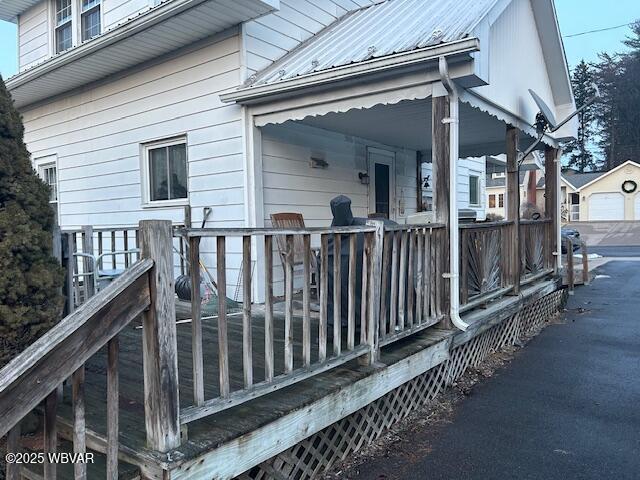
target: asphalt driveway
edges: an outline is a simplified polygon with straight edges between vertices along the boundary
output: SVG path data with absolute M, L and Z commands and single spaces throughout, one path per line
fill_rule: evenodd
M 360 467 L 358 478 L 367 479 L 598 479 L 639 479 L 640 475 L 640 273 L 637 262 L 613 261 L 598 268 L 596 281 L 590 287 L 579 287 L 570 299 L 565 323 L 549 326 L 518 353 L 512 363 L 475 388 L 472 395 L 457 406 L 452 423 L 436 429 L 424 429 L 387 457 L 375 459 Z M 407 455 L 407 448 L 415 454 Z

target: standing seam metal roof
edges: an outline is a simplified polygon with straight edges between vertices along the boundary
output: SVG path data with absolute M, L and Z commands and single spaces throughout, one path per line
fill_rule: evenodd
M 468 37 L 478 23 L 495 4 L 497 0 L 387 0 L 347 14 L 309 39 L 254 77 L 253 85 L 267 84 L 362 61 L 463 39 Z

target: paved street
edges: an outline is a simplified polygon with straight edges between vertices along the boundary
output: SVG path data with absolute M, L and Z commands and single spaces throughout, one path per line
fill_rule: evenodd
M 518 353 L 511 364 L 477 386 L 470 397 L 458 404 L 451 424 L 419 433 L 392 450 L 390 457 L 380 458 L 361 466 L 359 478 L 366 479 L 568 479 L 640 479 L 640 321 L 640 270 L 636 262 L 612 261 L 599 268 L 600 277 L 589 287 L 580 287 L 569 301 L 566 323 L 550 326 Z

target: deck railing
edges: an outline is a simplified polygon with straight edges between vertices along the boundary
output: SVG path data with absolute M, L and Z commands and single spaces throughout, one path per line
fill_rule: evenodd
M 510 278 L 508 261 L 513 245 L 513 222 L 506 221 L 502 222 L 464 224 L 460 226 L 460 302 L 464 311 L 486 302 L 509 291 L 513 284 L 514 279 Z
M 192 291 L 191 323 L 193 378 L 193 403 L 181 409 L 180 420 L 185 423 L 204 417 L 300 381 L 360 357 L 373 361 L 377 350 L 377 332 L 375 328 L 379 311 L 375 301 L 379 296 L 379 288 L 374 281 L 380 277 L 375 237 L 381 234 L 381 227 L 373 223 L 368 226 L 295 229 L 184 229 L 180 233 L 188 240 Z M 203 345 L 203 328 L 199 290 L 201 276 L 199 254 L 201 241 L 208 238 L 215 238 L 215 247 L 218 306 L 214 320 L 217 331 L 217 345 Z M 236 239 L 236 245 L 241 243 L 242 281 L 243 289 L 241 337 L 231 342 L 226 298 L 227 250 L 230 239 Z M 203 349 L 215 348 L 217 352 L 218 385 L 214 396 L 205 397 Z M 312 312 L 310 281 L 313 255 L 312 244 L 319 244 L 318 268 L 319 272 L 319 290 L 316 312 Z M 274 296 L 275 257 L 284 261 L 283 295 L 278 298 Z M 256 279 L 251 276 L 251 266 L 259 248 L 264 254 L 263 277 Z M 230 368 L 242 368 L 243 383 L 234 389 L 230 377 Z M 257 290 L 264 299 L 264 309 L 252 305 L 252 296 Z M 264 372 L 257 371 L 253 360 L 257 352 L 263 356 Z M 281 257 L 273 254 L 279 237 L 286 250 Z M 297 291 L 294 284 L 295 270 L 302 276 L 302 292 Z M 234 353 L 243 360 L 230 367 L 230 356 Z M 254 324 L 261 315 L 263 324 L 260 329 Z M 293 332 L 296 321 L 302 326 L 301 331 Z M 239 347 L 243 352 L 232 352 Z
M 385 227 L 384 234 L 381 283 L 380 314 L 379 334 L 381 347 L 413 333 L 433 325 L 444 317 L 442 296 L 444 292 L 442 277 L 447 268 L 441 249 L 447 240 L 445 226 L 434 224 L 427 226 L 416 226 L 406 225 Z
M 548 274 L 553 271 L 553 266 L 554 260 L 553 249 L 549 240 L 551 237 L 550 230 L 553 226 L 551 219 L 541 219 L 539 220 L 521 220 L 519 237 L 520 239 L 520 283 L 524 285 L 540 277 Z

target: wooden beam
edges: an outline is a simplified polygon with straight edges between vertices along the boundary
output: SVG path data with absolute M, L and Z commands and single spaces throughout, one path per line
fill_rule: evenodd
M 175 311 L 172 244 L 172 225 L 170 221 L 144 220 L 139 223 L 140 230 L 142 257 L 153 261 L 154 265 L 149 275 L 149 288 L 151 300 L 150 308 L 144 313 L 143 330 L 143 358 L 145 405 L 145 421 L 148 447 L 163 453 L 180 445 L 177 345 Z
M 445 225 L 445 233 L 440 237 L 441 241 L 436 244 L 436 254 L 438 262 L 444 266 L 444 270 L 439 269 L 440 274 L 448 271 L 450 251 L 449 247 L 450 229 L 449 219 L 450 199 L 449 193 L 450 131 L 450 125 L 446 121 L 450 114 L 450 108 L 449 97 L 432 97 L 432 163 L 434 182 L 433 192 L 434 196 L 434 202 L 435 222 Z M 443 277 L 439 276 L 435 282 L 442 287 L 437 290 L 439 294 L 436 300 L 438 307 L 438 311 L 445 315 L 441 325 L 446 328 L 453 328 L 452 324 L 448 317 L 449 307 L 449 288 L 448 281 Z
M 0 372 L 0 437 L 3 435 L 69 377 L 133 319 L 140 315 L 150 304 L 147 273 L 152 267 L 153 261 L 141 261 L 128 270 L 102 291 L 100 295 L 92 298 L 72 314 L 66 317 L 3 368 Z
M 506 134 L 506 208 L 507 220 L 513 222 L 511 234 L 511 242 L 510 257 L 506 263 L 508 271 L 509 282 L 513 285 L 513 294 L 517 295 L 520 290 L 521 261 L 520 242 L 520 190 L 518 156 L 518 129 L 510 125 L 507 125 Z
M 558 150 L 550 147 L 545 148 L 545 215 L 552 220 L 551 225 L 548 230 L 546 244 L 547 248 L 546 257 L 549 268 L 553 268 L 556 275 L 558 271 L 558 264 L 557 260 L 560 256 L 560 248 L 557 243 L 559 229 L 558 206 L 559 195 L 558 186 L 558 176 L 559 172 L 558 157 Z

